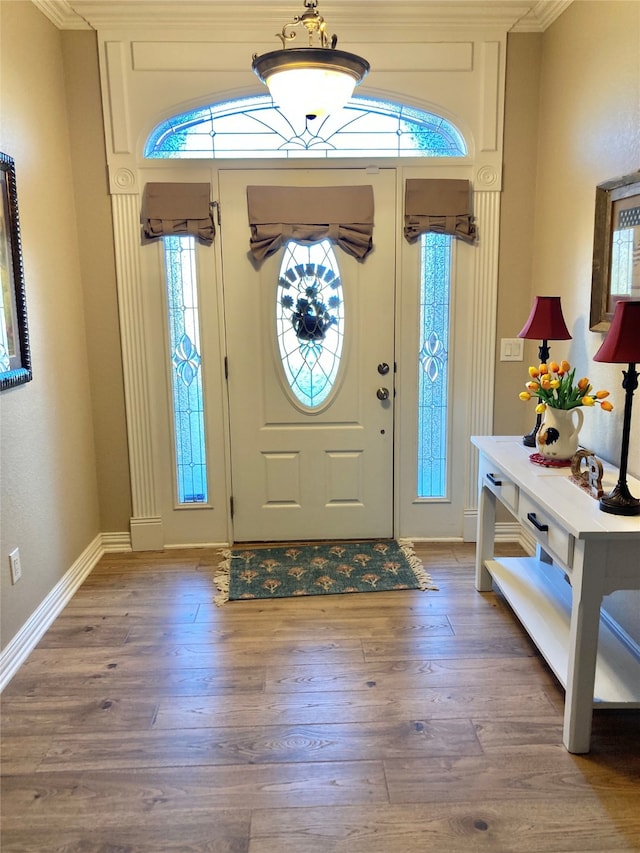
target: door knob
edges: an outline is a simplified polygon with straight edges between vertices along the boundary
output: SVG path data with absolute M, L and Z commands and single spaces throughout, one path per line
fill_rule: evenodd
M 379 400 L 383 401 L 388 399 L 389 397 L 389 390 L 386 388 L 382 387 L 377 389 L 376 395 Z
M 389 365 L 386 363 L 380 363 L 377 367 L 379 374 L 384 375 L 388 374 L 390 369 Z

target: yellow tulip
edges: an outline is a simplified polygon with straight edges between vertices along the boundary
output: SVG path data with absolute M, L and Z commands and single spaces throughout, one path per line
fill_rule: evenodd
M 524 401 L 527 401 L 531 399 L 531 394 L 527 391 L 524 391 L 519 393 L 519 398 Z
M 556 389 L 560 387 L 560 380 L 556 379 L 553 379 L 549 384 L 552 389 Z
M 536 378 L 540 375 L 538 369 L 531 365 L 528 369 L 529 374 L 532 378 Z
M 595 395 L 597 399 L 601 400 L 607 397 L 608 397 L 610 392 L 605 390 L 598 390 Z
M 537 414 L 541 414 L 545 412 L 547 407 L 545 403 L 539 403 L 536 407 L 535 411 Z
M 582 405 L 585 406 L 594 406 L 595 400 L 594 402 L 594 398 L 586 395 L 582 397 Z
M 606 401 L 601 402 L 601 409 L 608 412 L 612 411 L 614 407 L 613 406 L 610 402 L 605 400 Z

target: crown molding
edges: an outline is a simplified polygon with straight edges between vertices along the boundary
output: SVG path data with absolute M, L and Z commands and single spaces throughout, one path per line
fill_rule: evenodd
M 300 10 L 294 0 L 278 0 L 267 3 L 254 0 L 117 0 L 32 0 L 33 4 L 60 29 L 98 29 L 128 27 L 143 27 L 147 29 L 233 26 L 237 28 L 240 19 L 249 22 L 251 28 L 276 26 L 278 30 Z M 457 29 L 475 27 L 496 27 L 513 32 L 543 32 L 573 0 L 397 0 L 393 4 L 386 0 L 323 0 L 322 12 L 331 27 L 348 26 L 370 30 L 376 28 L 390 30 L 422 25 Z
M 574 0 L 537 0 L 528 14 L 520 20 L 512 27 L 511 32 L 544 32 L 571 4 Z
M 91 25 L 76 12 L 68 0 L 30 0 L 58 29 L 65 30 L 83 30 L 92 29 Z

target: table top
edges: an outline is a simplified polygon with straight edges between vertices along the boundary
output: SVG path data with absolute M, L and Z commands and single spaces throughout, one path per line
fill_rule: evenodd
M 472 436 L 471 441 L 477 449 L 498 465 L 505 474 L 536 501 L 552 512 L 560 524 L 576 538 L 598 538 L 603 536 L 612 539 L 640 538 L 640 516 L 619 516 L 603 512 L 599 507 L 598 500 L 570 479 L 570 468 L 550 468 L 533 463 L 529 457 L 536 451 L 523 445 L 521 436 Z M 601 460 L 603 467 L 602 487 L 606 495 L 615 485 L 618 478 L 618 469 Z M 626 477 L 631 494 L 640 497 L 640 481 L 632 477 Z M 638 564 L 640 568 L 640 542 L 638 548 Z

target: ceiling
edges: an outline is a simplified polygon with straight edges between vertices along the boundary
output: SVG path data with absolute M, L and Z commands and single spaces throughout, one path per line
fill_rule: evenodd
M 254 25 L 272 26 L 276 20 L 279 27 L 304 10 L 303 0 L 181 0 L 31 0 L 59 29 L 101 29 L 125 26 L 143 26 L 150 29 L 169 25 L 175 27 L 237 25 L 239 17 Z M 574 0 L 320 0 L 318 10 L 332 25 L 353 24 L 371 29 L 387 28 L 391 25 L 423 24 L 455 28 L 498 26 L 510 32 L 543 32 Z

